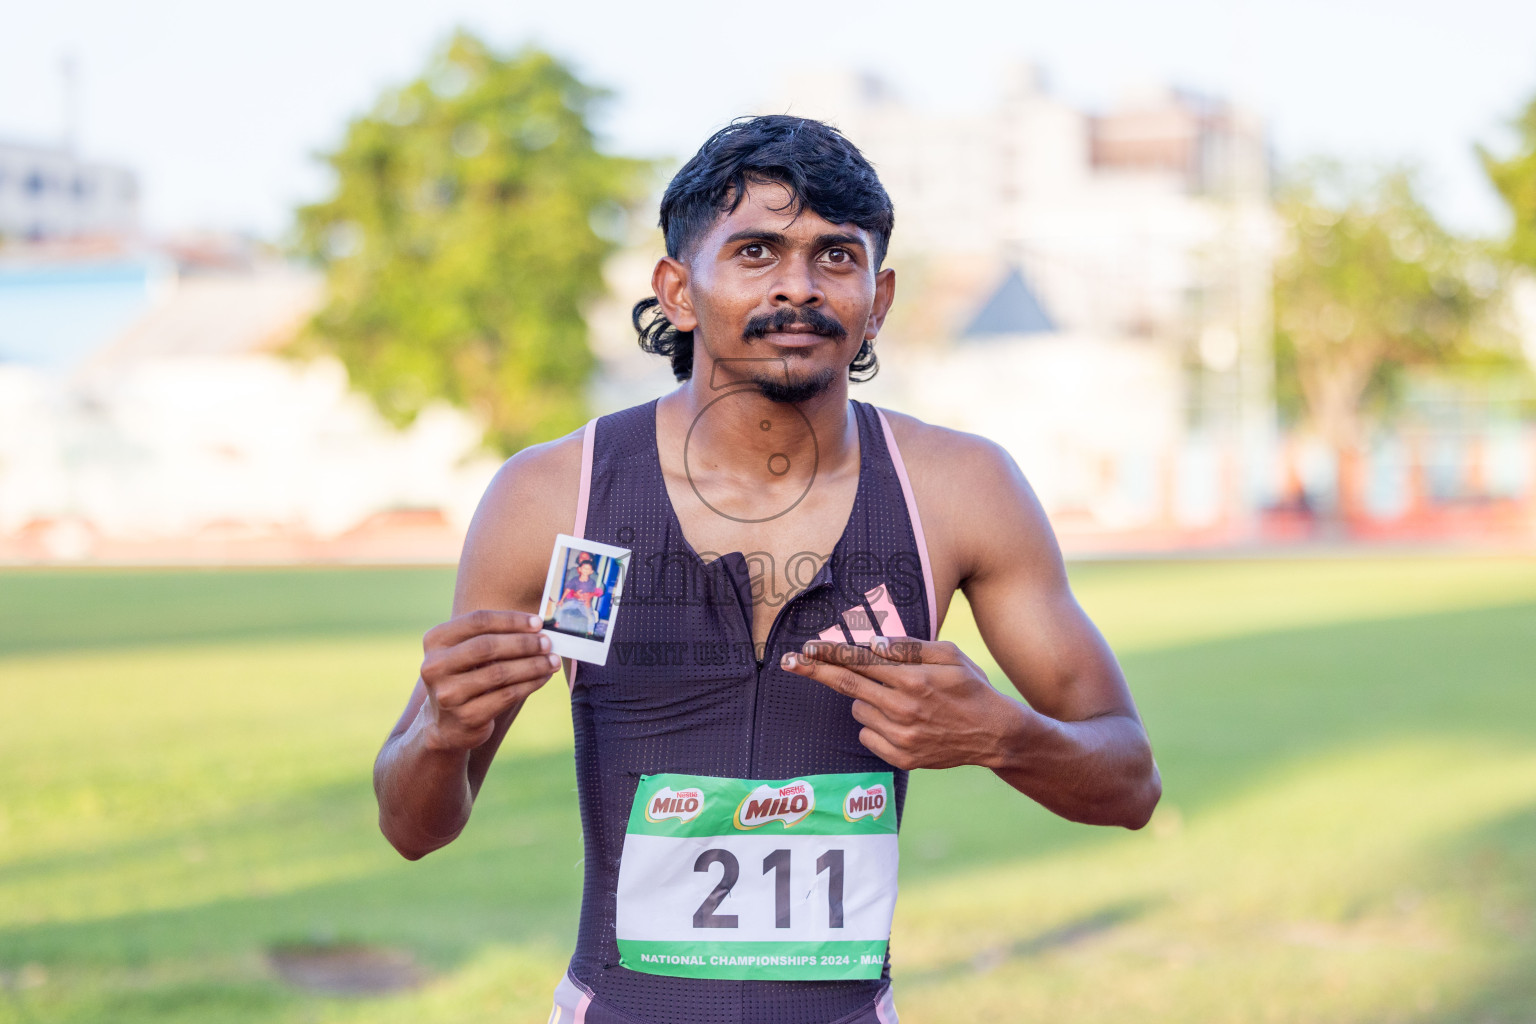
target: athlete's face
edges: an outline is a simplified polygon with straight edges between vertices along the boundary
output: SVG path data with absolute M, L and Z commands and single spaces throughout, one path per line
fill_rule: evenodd
M 847 368 L 865 340 L 876 337 L 894 295 L 894 271 L 874 267 L 874 240 L 866 230 L 851 224 L 833 224 L 806 208 L 796 213 L 790 193 L 782 184 L 753 184 L 735 210 L 720 217 L 685 261 L 663 259 L 652 280 L 668 318 L 680 329 L 695 332 L 695 375 L 716 373 L 710 364 L 722 362 L 721 373 L 754 381 L 765 396 L 783 401 L 803 401 L 846 379 Z

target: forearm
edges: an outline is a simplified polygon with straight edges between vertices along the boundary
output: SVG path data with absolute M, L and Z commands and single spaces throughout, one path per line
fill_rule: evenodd
M 469 777 L 470 752 L 433 745 L 420 715 L 404 732 L 389 739 L 376 761 L 374 776 L 381 831 L 398 852 L 413 861 L 451 842 L 467 823 L 474 799 Z
M 1037 713 L 1022 704 L 1011 702 L 1015 710 L 1001 730 L 999 740 L 985 764 L 1010 785 L 1057 814 L 1076 822 L 1139 828 L 1147 823 L 1161 794 L 1161 782 L 1144 729 L 1136 719 L 1126 714 L 1109 714 L 1080 721 L 1062 722 Z

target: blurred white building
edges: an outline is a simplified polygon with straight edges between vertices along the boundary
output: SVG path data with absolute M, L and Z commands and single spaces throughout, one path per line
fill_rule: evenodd
M 73 288 L 48 278 L 48 267 L 28 267 L 11 292 L 43 293 L 12 305 L 52 308 L 53 341 L 78 342 L 67 307 L 89 306 L 90 289 L 79 282 L 95 280 L 121 315 L 125 281 L 139 281 L 142 294 L 125 328 L 104 334 L 96 345 L 63 351 L 38 342 L 0 363 L 0 558 L 19 560 L 225 561 L 334 559 L 381 560 L 450 560 L 497 460 L 480 451 L 480 428 L 468 417 L 447 407 L 430 409 L 404 432 L 387 425 L 366 399 L 350 390 L 344 369 L 332 358 L 300 362 L 278 353 L 316 310 L 322 291 L 317 274 L 258 259 L 248 265 L 193 269 L 171 265 L 135 276 L 121 269 L 95 274 L 77 262 L 58 271 Z M 6 272 L 0 267 L 0 300 L 6 292 Z
M 38 146 L 0 141 L 0 239 L 20 239 L 34 242 L 96 236 L 127 236 L 138 230 L 139 187 L 135 174 L 127 168 L 80 159 L 67 148 Z
M 1011 449 L 1064 532 L 1148 530 L 1243 532 L 1272 491 L 1274 432 L 1269 301 L 1271 261 L 1277 235 L 1268 195 L 1268 152 L 1259 120 L 1222 101 L 1167 89 L 1145 89 L 1100 114 L 1078 109 L 1045 89 L 1034 67 L 1012 68 L 988 109 L 953 114 L 918 107 L 871 77 L 818 72 L 795 77 L 772 109 L 821 118 L 837 125 L 873 161 L 896 206 L 896 228 L 889 262 L 898 272 L 898 300 L 883 341 L 882 373 L 868 391 L 929 419 L 987 435 Z

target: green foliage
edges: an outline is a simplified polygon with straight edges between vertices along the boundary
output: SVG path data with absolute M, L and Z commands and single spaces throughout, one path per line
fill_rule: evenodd
M 1488 177 L 1510 210 L 1513 222 L 1507 246 L 1507 256 L 1516 263 L 1536 270 L 1536 98 L 1533 98 L 1514 125 L 1519 135 L 1519 142 L 1513 155 L 1501 161 L 1484 147 L 1478 146 L 1478 153 Z
M 1307 168 L 1282 194 L 1278 203 L 1288 242 L 1275 268 L 1277 392 L 1300 403 L 1314 427 L 1340 450 L 1360 444 L 1362 412 L 1369 400 L 1390 401 L 1398 374 L 1406 367 L 1444 365 L 1474 357 L 1480 350 L 1475 331 L 1491 283 L 1475 288 L 1468 280 L 1476 253 L 1441 227 L 1417 195 L 1412 174 L 1398 168 L 1363 180 L 1351 179 L 1337 165 L 1321 164 Z M 1490 267 L 1479 267 L 1487 279 Z
M 337 176 L 332 197 L 298 211 L 301 245 L 327 268 L 329 301 L 315 320 L 308 344 L 337 354 L 355 383 L 395 425 L 407 424 L 429 403 L 441 399 L 473 412 L 487 425 L 487 442 L 506 453 L 565 432 L 584 420 L 584 385 L 594 364 L 582 312 L 603 290 L 601 263 L 616 247 L 626 210 L 644 188 L 647 164 L 598 152 L 587 119 L 604 93 L 585 84 L 550 55 L 531 49 L 504 57 L 462 30 L 447 43 L 424 76 L 385 95 L 372 112 L 352 122 L 339 149 L 325 157 Z

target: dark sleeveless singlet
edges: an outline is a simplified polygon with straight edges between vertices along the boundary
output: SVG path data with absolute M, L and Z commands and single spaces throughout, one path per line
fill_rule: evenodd
M 628 816 L 641 774 L 672 773 L 770 780 L 813 774 L 893 771 L 899 824 L 908 778 L 861 745 L 849 697 L 778 667 L 781 655 L 826 632 L 857 640 L 846 624 L 885 633 L 867 598 L 888 599 L 906 636 L 933 637 L 932 584 L 909 484 L 883 418 L 873 406 L 852 401 L 861 443 L 859 479 L 850 518 L 829 560 L 778 614 L 759 665 L 753 647 L 750 553 L 732 552 L 705 564 L 685 539 L 662 478 L 653 402 L 599 418 L 589 426 L 590 479 L 584 482 L 585 522 L 575 524 L 579 537 L 632 549 L 633 555 L 606 665 L 580 664 L 571 691 L 576 766 L 585 848 L 585 877 L 578 938 L 567 981 L 584 993 L 576 1018 L 588 1024 L 848 1024 L 888 1020 L 889 960 L 882 979 L 839 981 L 746 981 L 656 976 L 620 968 L 615 933 L 617 877 Z

